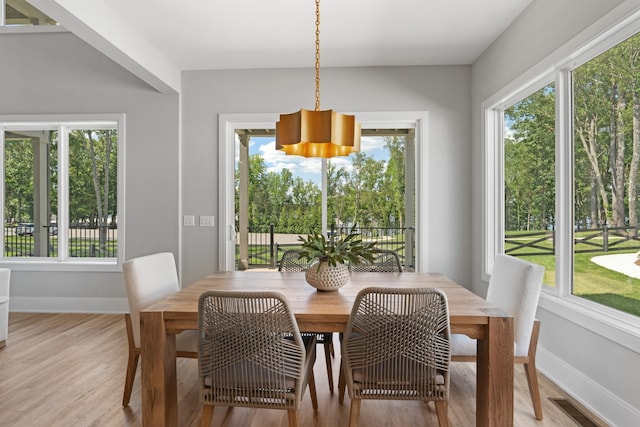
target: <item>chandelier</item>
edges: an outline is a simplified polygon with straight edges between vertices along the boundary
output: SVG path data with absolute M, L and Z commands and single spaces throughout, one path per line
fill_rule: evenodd
M 347 156 L 352 153 L 360 151 L 360 139 L 361 129 L 360 124 L 355 121 L 355 116 L 343 114 L 330 110 L 320 111 L 320 0 L 316 0 L 315 43 L 315 107 L 314 111 L 303 109 L 290 114 L 280 114 L 280 121 L 276 123 L 276 149 L 283 151 L 289 155 L 297 155 L 305 157 L 331 158 L 337 156 Z

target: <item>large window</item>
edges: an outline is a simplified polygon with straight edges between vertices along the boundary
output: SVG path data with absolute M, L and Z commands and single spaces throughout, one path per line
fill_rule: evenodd
M 288 155 L 275 149 L 275 138 L 272 131 L 256 129 L 236 130 L 235 205 L 235 227 L 238 237 L 237 265 L 239 269 L 252 268 L 275 267 L 278 259 L 285 250 L 299 247 L 298 236 L 314 230 L 328 235 L 346 234 L 355 226 L 365 239 L 375 240 L 378 246 L 398 252 L 406 269 L 415 269 L 413 246 L 415 225 L 414 184 L 407 186 L 406 159 L 414 160 L 414 129 L 363 130 L 361 151 L 346 157 L 336 157 L 327 160 Z M 408 179 L 415 182 L 411 168 Z
M 111 120 L 30 122 L 0 121 L 3 183 L 1 195 L 4 208 L 2 212 L 3 236 L 2 260 L 12 262 L 42 261 L 46 259 L 57 262 L 86 262 L 115 263 L 118 258 L 118 233 L 119 155 L 121 148 L 122 121 L 116 118 Z
M 635 23 L 635 30 L 630 26 L 610 32 L 565 62 L 559 64 L 486 107 L 486 123 L 488 143 L 485 169 L 487 173 L 486 271 L 490 272 L 492 256 L 502 251 L 546 266 L 545 284 L 548 292 L 608 316 L 623 318 L 629 314 L 640 317 L 640 246 L 638 193 L 640 189 L 640 76 L 640 24 Z
M 348 158 L 318 159 L 304 159 L 294 156 L 285 156 L 274 164 L 273 137 L 270 133 L 278 119 L 278 114 L 226 114 L 219 117 L 219 140 L 227 142 L 219 145 L 219 161 L 220 179 L 219 204 L 220 248 L 219 269 L 227 271 L 248 267 L 255 262 L 248 258 L 256 254 L 264 264 L 273 267 L 277 259 L 277 251 L 267 248 L 254 251 L 248 233 L 251 203 L 248 191 L 250 176 L 257 172 L 263 175 L 259 181 L 275 178 L 274 174 L 281 175 L 274 183 L 281 183 L 280 178 L 286 178 L 290 184 L 280 197 L 275 195 L 281 187 L 261 184 L 262 192 L 255 195 L 263 205 L 254 204 L 258 209 L 277 207 L 279 199 L 286 204 L 265 217 L 287 220 L 280 223 L 287 227 L 295 222 L 305 228 L 310 226 L 327 233 L 340 233 L 355 223 L 369 229 L 361 231 L 389 249 L 397 249 L 404 257 L 405 266 L 416 271 L 427 271 L 426 216 L 430 200 L 427 196 L 427 177 L 424 168 L 416 168 L 420 164 L 428 164 L 427 153 L 423 141 L 427 126 L 427 113 L 420 111 L 395 112 L 355 112 L 362 127 L 363 149 L 359 155 Z M 306 229 L 287 232 L 294 239 L 286 244 L 296 244 L 298 234 L 307 233 Z M 315 161 L 314 172 L 309 176 L 306 161 Z M 378 197 L 363 197 L 365 187 Z M 252 154 L 269 155 L 259 162 L 257 158 L 251 159 Z M 392 193 L 405 196 L 401 197 L 385 197 Z M 271 148 L 264 146 L 269 137 Z M 268 232 L 263 241 L 270 239 Z M 255 169 L 250 173 L 249 164 Z M 385 183 L 394 183 L 385 188 Z

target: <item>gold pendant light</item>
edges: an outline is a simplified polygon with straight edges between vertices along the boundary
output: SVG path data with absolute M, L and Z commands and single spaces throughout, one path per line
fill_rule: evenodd
M 360 151 L 360 139 L 361 129 L 360 124 L 355 121 L 355 116 L 343 114 L 330 110 L 320 111 L 320 42 L 319 38 L 320 14 L 319 8 L 321 0 L 316 0 L 316 19 L 315 82 L 315 111 L 302 109 L 294 113 L 280 115 L 280 121 L 276 123 L 276 149 L 281 150 L 290 155 L 299 155 L 305 157 L 312 157 L 329 158 L 337 156 L 347 156 L 352 153 Z

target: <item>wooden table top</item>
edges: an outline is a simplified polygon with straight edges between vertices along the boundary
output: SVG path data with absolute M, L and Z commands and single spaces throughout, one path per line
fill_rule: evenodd
M 226 272 L 212 274 L 185 288 L 176 294 L 149 306 L 144 311 L 162 311 L 165 321 L 173 322 L 168 328 L 177 330 L 194 328 L 197 320 L 197 302 L 200 294 L 209 289 L 234 290 L 277 291 L 285 295 L 302 331 L 311 330 L 320 332 L 341 330 L 338 325 L 346 325 L 356 294 L 363 288 L 372 286 L 389 287 L 434 287 L 442 289 L 448 298 L 452 331 L 464 333 L 464 326 L 486 325 L 489 317 L 499 317 L 508 316 L 505 312 L 492 306 L 480 297 L 441 274 L 427 273 L 351 273 L 349 282 L 337 291 L 326 292 L 318 291 L 306 283 L 303 273 L 257 272 L 246 271 L 244 272 Z M 326 323 L 325 329 L 319 326 Z

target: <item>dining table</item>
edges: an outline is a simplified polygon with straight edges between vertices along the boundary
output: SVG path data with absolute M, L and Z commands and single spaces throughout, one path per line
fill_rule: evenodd
M 512 316 L 444 275 L 435 273 L 350 273 L 349 281 L 337 291 L 318 291 L 306 283 L 304 273 L 237 271 L 210 274 L 183 289 L 148 306 L 140 312 L 142 397 L 142 424 L 146 427 L 176 427 L 178 421 L 175 335 L 183 331 L 198 329 L 198 298 L 206 290 L 273 291 L 282 293 L 287 299 L 301 332 L 344 332 L 356 297 L 360 290 L 369 287 L 415 288 L 420 287 L 440 288 L 446 294 L 449 307 L 451 334 L 464 334 L 477 340 L 476 395 L 476 426 L 513 426 L 514 384 L 514 320 Z

